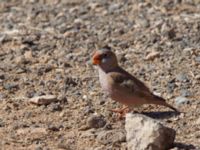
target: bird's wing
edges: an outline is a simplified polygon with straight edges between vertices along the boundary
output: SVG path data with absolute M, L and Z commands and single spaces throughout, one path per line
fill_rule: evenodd
M 143 83 L 134 77 L 129 74 L 118 72 L 112 72 L 108 74 L 111 78 L 112 80 L 112 86 L 119 92 L 124 93 L 124 95 L 129 97 L 129 96 L 137 98 L 141 100 L 145 103 L 161 105 L 168 107 L 176 111 L 178 111 L 177 109 L 167 103 L 166 102 L 164 98 L 154 95 Z
M 148 94 L 150 97 L 151 93 L 149 90 L 143 83 L 132 76 L 130 76 L 126 74 L 118 72 L 112 72 L 108 74 L 112 79 L 113 80 L 112 85 L 114 87 L 120 91 L 124 92 L 128 94 L 133 94 L 142 98 L 142 97 L 146 97 Z
M 128 88 L 132 88 L 134 87 L 138 89 L 146 92 L 151 93 L 148 87 L 141 81 L 136 78 L 120 67 L 117 67 L 115 70 L 109 73 L 115 82 L 119 84 L 120 83 L 122 87 L 125 86 L 125 87 L 128 86 Z
M 154 95 L 152 93 L 143 83 L 135 78 L 135 80 L 132 79 L 134 78 L 125 75 L 125 74 L 118 73 L 114 72 L 116 73 L 111 73 L 109 74 L 113 81 L 112 86 L 113 89 L 122 94 L 124 98 L 127 98 L 136 99 L 140 100 L 141 103 L 152 104 L 159 104 L 163 105 L 164 102 L 165 104 L 165 100 L 163 99 L 159 99 Z M 143 87 L 144 85 L 145 87 L 145 88 Z
M 134 92 L 136 87 L 135 83 L 133 82 L 134 81 L 128 78 L 122 74 L 118 73 L 111 73 L 109 74 L 113 81 L 113 86 L 114 86 L 121 91 Z

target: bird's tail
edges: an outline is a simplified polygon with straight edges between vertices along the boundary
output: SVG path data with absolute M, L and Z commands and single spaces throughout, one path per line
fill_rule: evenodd
M 169 104 L 167 103 L 165 99 L 159 96 L 155 95 L 153 95 L 153 97 L 155 104 L 162 105 L 167 107 L 177 112 L 180 112 L 178 110 Z

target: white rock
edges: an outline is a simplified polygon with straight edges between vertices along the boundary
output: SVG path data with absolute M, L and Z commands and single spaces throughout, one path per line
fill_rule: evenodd
M 145 60 L 154 60 L 155 58 L 160 56 L 160 53 L 155 51 L 153 51 L 149 53 L 145 58 Z
M 54 95 L 42 95 L 44 96 L 40 96 L 34 97 L 29 100 L 31 104 L 32 103 L 38 105 L 47 105 L 53 102 L 54 102 L 58 101 L 56 96 Z
M 88 96 L 87 98 L 87 95 L 83 95 L 83 99 L 86 100 L 87 100 Z
M 169 128 L 164 126 L 156 120 L 140 114 L 130 114 L 130 113 L 126 115 L 126 119 L 125 128 L 127 133 L 126 135 L 128 150 L 154 150 L 154 149 L 158 150 L 162 150 L 171 148 L 175 138 L 175 130 Z

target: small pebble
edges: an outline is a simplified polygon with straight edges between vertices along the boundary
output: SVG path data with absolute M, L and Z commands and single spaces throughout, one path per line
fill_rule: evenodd
M 110 130 L 108 131 L 100 131 L 102 132 L 98 133 L 97 140 L 101 143 L 106 145 L 107 144 L 111 144 L 125 142 L 126 140 L 125 131 L 121 130 Z
M 4 74 L 0 74 L 0 79 L 3 80 L 5 79 L 5 75 Z
M 177 106 L 180 105 L 185 104 L 189 104 L 189 101 L 186 97 L 180 96 L 176 98 L 175 101 L 175 102 Z
M 181 96 L 186 97 L 191 96 L 191 92 L 186 89 L 183 89 L 180 91 L 181 95 Z
M 66 95 L 60 94 L 62 95 L 59 95 L 57 99 L 61 102 L 63 103 L 67 103 L 68 101 Z
M 90 106 L 86 106 L 83 110 L 84 115 L 87 115 L 91 113 L 94 113 L 94 108 L 93 108 Z
M 101 128 L 105 126 L 106 122 L 106 120 L 102 117 L 104 116 L 93 115 L 89 117 L 87 121 L 87 124 L 89 128 Z
M 189 80 L 186 74 L 182 73 L 181 73 L 176 76 L 176 80 L 182 82 L 188 82 Z
M 26 51 L 24 54 L 25 59 L 29 61 L 30 61 L 34 58 L 33 57 L 32 51 Z
M 26 64 L 27 61 L 24 56 L 19 56 L 15 58 L 15 63 L 18 64 Z
M 19 89 L 19 85 L 15 83 L 7 83 L 3 85 L 6 90 Z
M 4 93 L 0 93 L 0 100 L 1 100 L 7 97 L 6 96 Z
M 62 111 L 62 108 L 59 103 L 52 103 L 50 106 L 50 110 L 53 112 L 58 111 Z
M 144 28 L 148 28 L 150 25 L 150 24 L 149 20 L 145 19 L 146 18 L 142 18 L 137 20 L 138 25 Z
M 87 95 L 83 95 L 83 99 L 86 100 L 87 100 L 88 96 L 87 98 Z
M 48 130 L 53 131 L 59 131 L 59 127 L 57 127 L 53 125 L 49 125 L 48 128 Z
M 200 56 L 199 56 L 195 58 L 195 61 L 200 64 Z
M 34 149 L 37 150 L 43 150 L 42 147 L 38 146 Z
M 169 93 L 173 93 L 174 89 L 176 88 L 176 84 L 173 82 L 168 82 L 167 87 L 168 94 Z
M 153 60 L 161 55 L 159 54 L 161 53 L 154 51 L 152 52 L 150 52 L 145 58 L 145 60 Z
M 109 6 L 108 11 L 109 13 L 113 13 L 115 11 L 119 10 L 120 6 L 120 5 L 116 3 L 117 4 L 113 4 Z
M 29 100 L 30 103 L 38 105 L 47 105 L 53 102 L 56 102 L 57 101 L 57 97 L 54 95 L 42 95 L 44 96 L 40 96 L 34 97 L 30 99 Z

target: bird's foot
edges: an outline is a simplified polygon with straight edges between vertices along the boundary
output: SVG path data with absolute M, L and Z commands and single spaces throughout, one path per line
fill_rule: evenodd
M 118 113 L 118 119 L 122 119 L 125 118 L 126 113 L 130 112 L 130 111 L 129 107 L 124 107 L 126 108 L 118 109 L 113 109 L 109 110 L 115 113 Z

